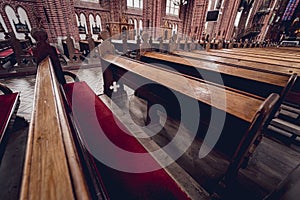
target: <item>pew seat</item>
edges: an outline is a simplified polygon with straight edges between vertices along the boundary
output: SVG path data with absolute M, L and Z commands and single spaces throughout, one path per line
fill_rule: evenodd
M 12 60 L 14 56 L 14 52 L 12 48 L 7 48 L 9 49 L 5 49 L 2 51 L 0 51 L 0 66 L 2 66 L 9 61 L 13 61 Z M 12 64 L 14 64 L 13 62 Z
M 0 84 L 0 89 L 4 94 L 0 96 L 0 164 L 2 159 L 2 158 L 6 144 L 6 140 L 7 134 L 10 128 L 12 128 L 13 123 L 19 104 L 19 93 L 14 93 L 9 89 L 5 86 Z
M 67 83 L 63 87 L 69 110 L 70 109 L 74 125 L 79 132 L 82 141 L 89 152 L 93 152 L 94 145 L 101 146 L 103 143 L 103 137 L 107 137 L 111 141 L 117 146 L 131 152 L 140 153 L 147 153 L 147 151 L 135 137 L 129 135 L 130 131 L 116 118 L 112 112 L 94 92 L 89 87 L 85 82 Z M 152 172 L 142 173 L 136 173 L 124 172 L 117 170 L 105 165 L 99 161 L 91 154 L 90 158 L 96 172 L 104 186 L 105 192 L 110 199 L 120 199 L 124 198 L 129 199 L 189 199 L 188 195 L 177 184 L 163 168 Z M 130 166 L 138 170 L 145 165 L 158 166 L 158 162 L 148 153 L 143 163 L 139 162 L 133 158 L 129 160 L 122 157 L 122 155 L 108 148 L 106 149 L 100 148 L 106 151 L 106 155 L 108 155 L 115 160 L 118 167 L 125 166 Z M 83 105 L 92 105 L 92 113 L 88 107 Z

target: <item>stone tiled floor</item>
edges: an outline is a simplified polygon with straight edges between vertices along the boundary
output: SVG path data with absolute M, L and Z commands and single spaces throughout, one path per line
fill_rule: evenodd
M 35 76 L 27 76 L 25 77 L 20 77 L 0 79 L 0 83 L 4 84 L 9 87 L 12 91 L 16 92 L 20 92 L 20 100 L 21 102 L 18 111 L 17 115 L 23 117 L 28 121 L 30 121 L 32 112 L 33 100 L 34 96 L 35 80 Z M 102 72 L 100 67 L 95 67 L 97 68 L 82 69 L 76 70 L 69 70 L 74 73 L 78 76 L 81 81 L 86 81 L 89 85 L 94 91 L 98 95 L 102 93 L 103 89 L 102 82 L 103 84 L 102 77 Z

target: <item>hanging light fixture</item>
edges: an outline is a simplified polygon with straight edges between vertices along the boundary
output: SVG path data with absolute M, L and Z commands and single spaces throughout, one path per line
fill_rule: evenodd
M 182 6 L 187 4 L 187 0 L 172 0 L 174 5 L 178 6 Z

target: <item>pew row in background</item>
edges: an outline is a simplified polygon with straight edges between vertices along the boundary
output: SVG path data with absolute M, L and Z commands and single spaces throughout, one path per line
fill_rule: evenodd
M 281 111 L 279 114 L 278 118 L 274 119 L 269 127 L 271 135 L 277 137 L 288 144 L 299 144 L 300 126 L 300 106 L 299 104 L 300 100 L 299 96 L 300 92 L 300 79 L 298 78 L 295 84 L 290 92 L 286 96 L 284 103 L 281 107 Z M 179 55 L 183 57 L 206 61 L 221 64 L 225 64 L 230 66 L 239 67 L 275 74 L 281 73 L 282 74 L 290 75 L 293 73 L 299 74 L 300 72 L 299 68 L 295 66 L 291 67 L 287 65 L 284 66 L 279 63 L 276 66 L 276 63 L 260 62 L 254 57 L 250 60 L 246 60 L 242 58 L 232 58 L 229 54 L 226 58 L 217 56 L 218 51 L 215 52 L 216 55 L 209 55 L 192 52 L 186 52 L 178 51 L 173 54 Z M 298 55 L 292 53 L 296 51 L 283 50 L 279 47 L 280 48 L 267 48 L 263 50 L 257 49 L 255 53 L 260 55 L 266 58 L 265 61 L 270 60 L 274 57 L 276 58 L 285 57 L 289 58 L 291 62 L 292 60 L 298 61 Z M 232 55 L 241 54 L 240 49 L 235 49 L 231 50 L 219 50 L 226 54 L 227 51 L 230 51 Z M 243 50 L 244 56 L 242 57 L 246 57 L 247 51 L 250 55 L 254 50 L 246 49 L 248 50 Z M 266 79 L 263 75 L 261 79 Z
M 30 38 L 25 36 L 25 39 L 17 39 L 14 33 L 8 33 L 7 35 L 7 39 L 0 41 L 0 47 L 1 45 L 0 54 L 0 77 L 4 77 L 18 75 L 28 75 L 35 74 L 36 72 L 36 66 L 34 57 L 32 55 L 32 43 Z
M 188 52 L 179 52 L 175 55 L 177 56 L 156 53 L 154 52 L 148 52 L 141 56 L 141 61 L 152 63 L 159 67 L 177 71 L 183 74 L 192 76 L 212 82 L 217 81 L 215 77 L 220 74 L 222 78 L 223 83 L 218 83 L 229 87 L 234 88 L 251 93 L 261 96 L 266 97 L 271 93 L 275 92 L 280 94 L 284 88 L 288 92 L 292 86 L 293 87 L 296 80 L 297 76 L 296 74 L 292 75 L 288 75 L 277 73 L 277 74 L 264 71 L 256 70 L 252 68 L 245 68 L 237 66 L 233 66 L 222 64 L 213 63 L 196 59 L 197 57 L 191 57 L 184 56 L 191 54 Z M 289 88 L 285 88 L 288 84 Z
M 191 63 L 185 62 L 186 58 L 190 58 L 199 61 L 194 61 L 197 68 L 210 74 L 216 73 L 217 69 L 211 69 L 210 62 L 217 63 L 213 66 L 222 66 L 223 72 L 223 76 L 227 78 L 226 83 L 233 87 L 266 97 L 271 91 L 281 94 L 280 102 L 285 101 L 285 105 L 281 106 L 282 112 L 278 113 L 280 118 L 284 118 L 284 122 L 280 119 L 276 119 L 272 121 L 276 127 L 269 126 L 272 128 L 272 136 L 274 131 L 276 135 L 280 132 L 280 135 L 284 134 L 287 138 L 287 144 L 291 144 L 300 142 L 299 132 L 297 127 L 300 122 L 300 109 L 299 104 L 300 98 L 300 79 L 294 80 L 297 78 L 295 74 L 299 74 L 300 72 L 297 63 L 293 63 L 293 59 L 297 61 L 297 51 L 289 51 L 288 49 L 267 47 L 268 48 L 252 48 L 225 50 L 211 50 L 214 52 L 208 52 L 196 50 L 194 49 L 199 49 L 199 44 L 194 44 L 190 42 L 190 46 L 179 44 L 183 42 L 176 39 L 178 37 L 174 36 L 169 40 L 168 47 L 161 49 L 153 48 L 153 42 L 143 39 L 143 42 L 140 46 L 141 50 L 143 45 L 150 46 L 147 51 L 156 51 L 176 55 L 184 59 L 178 58 L 176 62 L 187 63 L 190 67 Z M 249 58 L 244 55 L 230 55 L 226 56 L 221 55 L 217 55 L 219 51 L 230 52 L 241 50 L 244 52 L 251 51 L 260 51 L 261 56 L 258 58 L 253 57 Z M 279 63 L 271 57 L 268 57 L 269 52 L 274 52 L 280 52 L 280 56 L 286 58 L 289 63 L 282 61 Z M 161 58 L 157 59 L 155 58 L 157 54 L 148 52 L 148 55 L 154 54 L 152 59 L 161 66 L 166 64 L 168 62 Z M 191 68 L 187 69 L 183 66 L 178 64 L 176 67 L 187 73 L 192 73 L 196 71 L 196 75 L 200 75 L 198 71 Z M 282 90 L 286 86 L 291 87 L 291 90 Z M 141 52 L 140 55 L 136 57 L 137 59 L 144 58 Z M 179 51 L 180 47 L 185 49 L 187 51 Z M 119 47 L 123 41 L 119 41 Z M 203 62 L 207 64 L 201 66 Z M 285 137 L 281 139 L 286 140 L 286 137 Z M 164 56 L 168 57 L 168 55 L 160 55 Z M 246 84 L 246 82 L 250 82 L 250 84 Z M 210 45 L 204 45 L 208 47 Z M 234 82 L 231 80 L 237 80 Z

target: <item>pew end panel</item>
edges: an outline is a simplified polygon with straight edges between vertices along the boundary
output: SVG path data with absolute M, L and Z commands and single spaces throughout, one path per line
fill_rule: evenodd
M 261 140 L 262 134 L 265 128 L 265 124 L 269 119 L 271 114 L 280 98 L 278 94 L 272 93 L 263 103 L 258 110 L 255 115 L 252 122 L 249 127 L 248 131 L 244 135 L 237 149 L 233 156 L 224 179 L 227 183 L 227 186 L 232 181 L 232 177 L 234 177 L 237 175 L 238 169 L 242 167 L 245 168 L 251 155 L 260 142 Z
M 82 60 L 84 60 L 84 58 L 81 52 L 77 49 L 74 46 L 73 40 L 69 37 L 65 38 L 67 39 L 62 40 L 62 43 L 64 54 L 62 57 L 67 57 L 62 59 L 72 62 L 78 62 Z
M 268 125 L 274 117 L 277 117 L 280 111 L 280 107 L 285 100 L 289 100 L 287 98 L 288 95 L 292 93 L 292 90 L 295 85 L 296 81 L 297 81 L 298 77 L 296 73 L 295 73 L 291 75 L 285 86 L 282 90 L 280 94 L 280 97 L 276 105 L 275 106 L 274 110 L 271 114 L 271 116 L 267 122 L 266 121 L 266 125 Z

